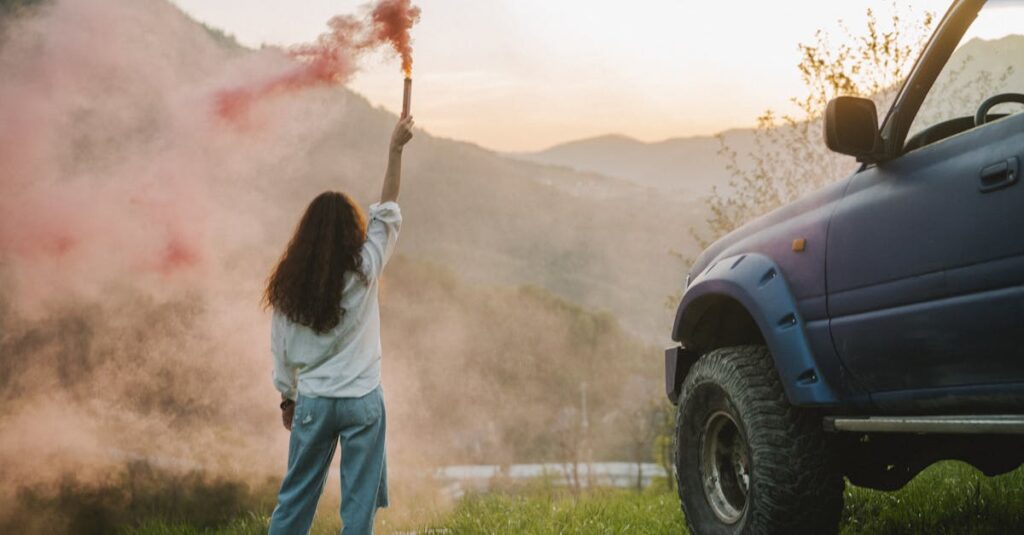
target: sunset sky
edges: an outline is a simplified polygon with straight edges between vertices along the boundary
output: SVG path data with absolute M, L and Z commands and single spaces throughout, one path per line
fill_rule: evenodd
M 714 133 L 730 128 L 750 126 L 764 108 L 782 109 L 800 90 L 797 43 L 811 41 L 818 28 L 837 33 L 836 21 L 841 18 L 854 30 L 862 26 L 866 8 L 875 7 L 882 16 L 891 12 L 889 1 L 822 2 L 818 0 L 699 2 L 691 0 L 635 0 L 627 3 L 584 0 L 417 0 L 423 11 L 422 21 L 413 31 L 415 54 L 414 114 L 418 123 L 434 134 L 470 141 L 501 151 L 535 150 L 568 140 L 617 132 L 647 141 Z M 315 39 L 332 15 L 356 12 L 365 0 L 172 0 L 195 18 L 235 35 L 244 45 L 288 45 Z M 400 109 L 402 84 L 397 61 L 389 56 L 370 57 L 350 87 L 390 110 Z M 941 17 L 949 0 L 920 0 L 900 12 L 909 18 L 929 9 Z

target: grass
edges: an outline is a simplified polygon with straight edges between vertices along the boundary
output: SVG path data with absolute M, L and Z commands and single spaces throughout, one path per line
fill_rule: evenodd
M 847 486 L 840 535 L 928 534 L 933 535 L 956 534 L 978 535 L 1018 533 L 1024 528 L 1024 468 L 990 479 L 965 463 L 943 462 L 932 466 L 898 492 L 889 493 Z M 662 481 L 642 493 L 615 490 L 591 493 L 575 501 L 571 497 L 548 494 L 507 495 L 495 494 L 472 497 L 464 500 L 435 527 L 448 529 L 451 534 L 505 534 L 526 533 L 549 534 L 617 534 L 621 533 L 674 534 L 686 533 L 677 497 Z
M 440 511 L 425 503 L 417 512 L 386 510 L 378 517 L 378 533 L 511 534 L 686 534 L 676 494 L 661 480 L 642 492 L 614 489 L 593 490 L 578 497 L 540 481 L 530 485 L 491 493 L 470 495 L 459 501 L 450 511 Z M 1021 532 L 1024 527 L 1024 468 L 991 479 L 965 464 L 945 461 L 931 467 L 900 491 L 891 493 L 873 491 L 847 486 L 841 535 L 931 534 L 956 534 L 983 535 Z M 201 527 L 188 521 L 153 518 L 118 532 L 124 535 L 251 535 L 267 533 L 269 511 L 265 503 L 250 512 L 237 515 L 213 527 Z M 340 528 L 335 500 L 324 500 L 312 531 L 314 535 L 337 534 Z
M 455 534 L 572 534 L 677 534 L 685 531 L 677 497 L 663 485 L 650 488 L 641 493 L 623 490 L 607 490 L 591 491 L 578 498 L 562 493 L 529 493 L 522 495 L 490 494 L 466 498 L 439 523 L 432 526 L 437 532 Z
M 266 534 L 269 526 L 269 519 L 266 515 L 250 513 L 244 516 L 233 519 L 230 523 L 218 528 L 199 528 L 184 522 L 177 522 L 152 519 L 144 522 L 137 527 L 124 531 L 125 534 L 152 535 L 221 535 Z M 336 529 L 330 533 L 337 533 Z
M 978 535 L 1020 533 L 1024 528 L 1024 467 L 997 477 L 988 478 L 969 465 L 958 462 L 944 462 L 932 466 L 923 472 L 904 488 L 894 493 L 880 492 L 846 486 L 842 535 L 877 535 L 918 533 L 935 535 L 958 534 Z

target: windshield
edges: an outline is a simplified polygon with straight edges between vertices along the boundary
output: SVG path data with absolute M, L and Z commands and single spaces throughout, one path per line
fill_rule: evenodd
M 931 142 L 973 127 L 973 117 L 983 101 L 998 94 L 1011 93 L 1024 95 L 1024 0 L 992 0 L 987 2 L 967 31 L 926 97 L 910 128 L 907 145 L 922 145 L 921 136 L 928 137 L 926 141 Z M 1024 111 L 1024 104 L 1007 103 L 993 107 L 990 113 L 993 118 Z M 928 135 L 931 129 L 942 130 L 942 135 Z

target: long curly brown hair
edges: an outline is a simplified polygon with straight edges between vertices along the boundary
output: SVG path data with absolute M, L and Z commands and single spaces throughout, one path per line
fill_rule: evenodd
M 320 335 L 337 326 L 346 312 L 340 304 L 347 272 L 367 282 L 362 263 L 361 250 L 366 234 L 366 220 L 360 208 L 346 194 L 328 191 L 319 195 L 310 203 L 298 225 L 290 242 L 268 281 L 264 296 L 264 304 L 277 310 L 293 322 L 306 326 Z

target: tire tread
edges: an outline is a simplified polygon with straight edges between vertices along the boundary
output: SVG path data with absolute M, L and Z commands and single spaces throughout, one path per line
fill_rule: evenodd
M 683 431 L 684 406 L 699 385 L 710 382 L 719 384 L 739 412 L 751 453 L 751 487 L 747 513 L 749 517 L 743 524 L 741 533 L 760 534 L 836 533 L 842 511 L 844 482 L 836 466 L 833 451 L 821 426 L 821 417 L 812 411 L 796 408 L 789 404 L 769 350 L 763 346 L 739 346 L 712 350 L 695 363 L 683 385 L 676 422 L 675 459 L 680 472 L 679 434 Z M 680 477 L 679 491 L 682 506 L 692 533 L 701 535 L 701 526 L 692 525 L 686 506 L 685 490 Z

